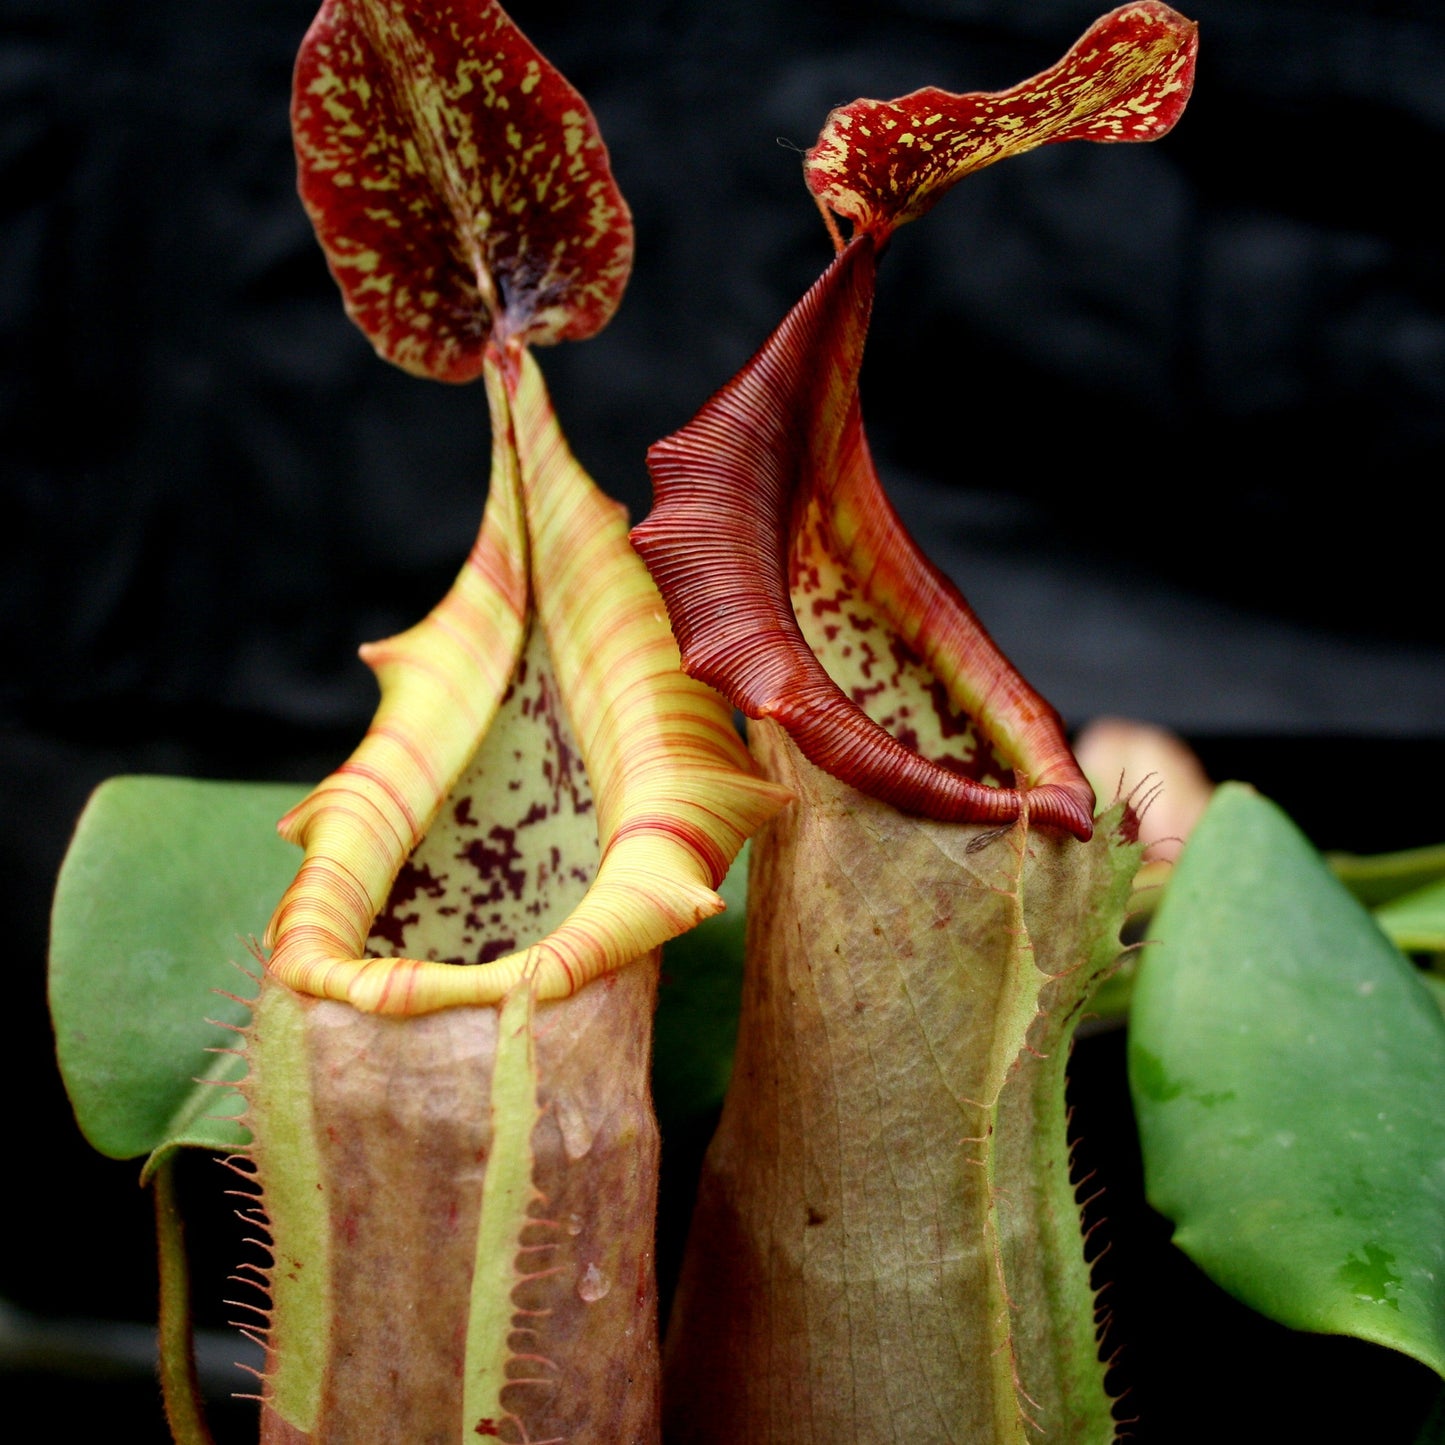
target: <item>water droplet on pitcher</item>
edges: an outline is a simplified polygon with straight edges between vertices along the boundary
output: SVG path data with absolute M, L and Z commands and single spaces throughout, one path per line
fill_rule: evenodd
M 595 1264 L 588 1264 L 577 1284 L 577 1293 L 582 1300 L 589 1303 L 595 1302 L 605 1296 L 610 1289 L 610 1282 Z
M 583 1220 L 579 1213 L 573 1212 L 566 1217 L 565 1227 L 567 1234 L 574 1237 L 580 1234 L 583 1228 Z

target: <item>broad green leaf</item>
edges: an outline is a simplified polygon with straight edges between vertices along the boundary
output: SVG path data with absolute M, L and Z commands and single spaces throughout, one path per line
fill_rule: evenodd
M 1216 1283 L 1261 1312 L 1292 1327 L 1351 1335 L 1389 1345 L 1445 1374 L 1445 1022 L 1414 972 L 1279 809 L 1241 784 L 1221 787 L 1185 851 L 1153 927 L 1135 991 L 1130 1038 L 1130 1078 L 1140 1124 L 1148 1197 L 1176 1226 L 1175 1241 Z
M 1400 949 L 1423 952 L 1445 952 L 1445 881 L 1440 881 L 1394 899 L 1375 910 L 1375 920 Z
M 657 1113 L 664 1122 L 691 1117 L 721 1104 L 730 1077 L 738 1026 L 742 983 L 749 846 L 745 844 L 718 890 L 727 909 L 665 944 L 654 1039 L 653 1084 Z
M 60 1066 L 80 1127 L 94 1147 L 113 1158 L 132 1158 L 177 1143 L 226 1150 L 246 1141 L 246 1130 L 234 1120 L 239 1098 L 224 1086 L 245 1071 L 238 1056 L 211 1050 L 235 1048 L 234 1026 L 247 1022 L 249 1007 L 224 993 L 247 995 L 252 985 L 232 962 L 246 963 L 248 937 L 259 935 L 296 868 L 297 852 L 277 837 L 274 822 L 295 803 L 301 790 L 292 784 L 240 784 L 157 777 L 119 777 L 100 785 L 86 806 L 60 873 L 52 916 L 50 995 Z

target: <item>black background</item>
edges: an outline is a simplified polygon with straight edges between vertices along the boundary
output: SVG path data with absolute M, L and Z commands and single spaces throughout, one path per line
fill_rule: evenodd
M 1197 96 L 1174 134 L 1152 147 L 1055 146 L 974 176 L 889 251 L 865 375 L 863 403 L 882 468 L 906 514 L 1025 672 L 1076 723 L 1110 710 L 1171 724 L 1198 742 L 1214 773 L 1252 778 L 1293 809 L 1321 845 L 1370 849 L 1437 839 L 1445 665 L 1436 502 L 1445 448 L 1445 266 L 1433 213 L 1445 151 L 1445 16 L 1426 2 L 1202 0 Z M 12 997 L 4 1082 L 11 1155 L 0 1297 L 42 1317 L 150 1315 L 145 1209 L 130 1167 L 92 1159 L 75 1135 L 54 1075 L 42 996 L 45 908 L 69 827 L 94 782 L 119 770 L 313 780 L 338 761 L 364 727 L 374 693 L 355 646 L 414 620 L 443 592 L 469 545 L 485 487 L 487 428 L 480 389 L 450 389 L 392 372 L 347 324 L 295 196 L 286 117 L 291 59 L 313 11 L 309 0 L 193 5 L 167 0 L 0 0 L 0 539 L 0 781 Z M 799 157 L 833 104 L 936 84 L 959 90 L 1008 86 L 1054 60 L 1098 12 L 1074 0 L 953 0 L 514 5 L 513 15 L 593 103 L 638 227 L 637 268 L 618 319 L 598 339 L 542 356 L 563 423 L 582 462 L 640 516 L 648 499 L 643 454 L 738 367 L 829 260 L 830 246 L 799 178 Z M 1407 1438 L 1430 1393 L 1423 1371 L 1347 1341 L 1295 1341 L 1214 1299 L 1136 1200 L 1116 1040 L 1080 1046 L 1080 1117 L 1097 1121 L 1121 1372 L 1145 1440 L 1290 1438 L 1318 1417 L 1343 1438 Z M 152 1430 L 150 1397 L 66 1383 L 65 1409 Z M 187 1187 L 218 1192 L 202 1160 Z M 55 1378 L 23 1375 L 53 1402 Z

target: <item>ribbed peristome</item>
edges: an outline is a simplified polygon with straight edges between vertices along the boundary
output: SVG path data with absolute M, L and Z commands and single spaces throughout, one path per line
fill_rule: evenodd
M 479 537 L 454 587 L 421 624 L 363 651 L 383 690 L 375 720 L 356 753 L 282 821 L 283 834 L 306 849 L 299 873 L 279 904 L 268 932 L 271 972 L 299 992 L 345 1000 L 367 1011 L 414 1015 L 453 1005 L 496 1003 L 521 977 L 530 977 L 538 999 L 565 997 L 721 909 L 716 887 L 745 838 L 786 800 L 785 792 L 757 778 L 720 697 L 683 673 L 657 590 L 629 544 L 623 509 L 602 495 L 576 462 L 562 437 L 536 364 L 519 345 L 490 349 L 484 369 L 494 429 L 491 491 Z M 551 934 L 483 964 L 366 955 L 368 935 L 399 871 L 422 839 L 490 727 L 522 656 L 530 614 L 541 629 L 595 800 L 598 856 L 595 879 L 575 910 Z

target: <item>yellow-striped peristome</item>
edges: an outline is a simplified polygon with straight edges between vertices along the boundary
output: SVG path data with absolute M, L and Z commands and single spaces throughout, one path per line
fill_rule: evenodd
M 301 868 L 274 914 L 267 936 L 270 972 L 301 993 L 344 1000 L 365 1011 L 409 1015 L 460 1005 L 497 1003 L 520 978 L 529 977 L 538 999 L 565 997 L 722 909 L 715 888 L 744 840 L 789 799 L 784 791 L 756 777 L 725 703 L 709 688 L 683 675 L 661 598 L 629 543 L 624 510 L 602 494 L 572 456 L 557 423 L 537 364 L 518 343 L 490 347 L 484 371 L 494 430 L 491 489 L 478 541 L 448 596 L 417 627 L 362 651 L 381 683 L 382 698 L 372 726 L 353 756 L 282 821 L 282 833 L 306 849 Z M 368 956 L 368 938 L 396 880 L 484 741 L 523 659 L 529 625 L 540 629 L 595 805 L 596 872 L 576 906 L 543 936 L 487 961 Z

